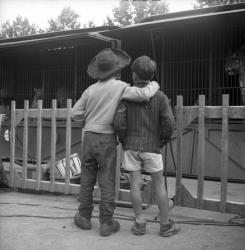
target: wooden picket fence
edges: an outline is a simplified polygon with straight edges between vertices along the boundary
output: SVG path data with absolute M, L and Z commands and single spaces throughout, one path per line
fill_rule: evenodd
M 38 191 L 40 190 L 54 192 L 59 192 L 67 194 L 72 193 L 79 193 L 79 186 L 70 183 L 70 166 L 71 144 L 71 100 L 67 100 L 67 109 L 57 109 L 57 100 L 52 100 L 52 109 L 42 109 L 43 100 L 38 100 L 38 109 L 29 109 L 29 102 L 27 99 L 24 103 L 24 109 L 16 109 L 14 100 L 11 104 L 11 129 L 10 152 L 10 186 L 26 189 L 34 189 Z M 56 122 L 57 118 L 62 119 L 66 119 L 66 168 L 65 183 L 55 182 L 56 152 Z M 41 164 L 42 131 L 42 130 L 42 118 L 46 118 L 51 119 L 51 149 L 50 156 L 51 154 L 50 167 L 50 181 L 41 181 L 41 174 L 42 173 Z M 36 149 L 37 147 L 36 160 L 36 179 L 27 179 L 28 151 L 28 118 L 36 119 L 37 125 L 37 142 Z M 22 177 L 21 181 L 16 178 L 14 169 L 15 161 L 15 154 L 16 126 L 22 118 L 24 119 L 23 136 L 23 158 Z
M 199 106 L 183 106 L 183 99 L 181 95 L 177 97 L 176 117 L 177 133 L 177 147 L 176 186 L 176 204 L 199 208 L 200 209 L 205 209 L 223 212 L 245 214 L 245 204 L 236 204 L 227 202 L 228 159 L 229 152 L 228 151 L 228 136 L 229 128 L 228 130 L 229 119 L 245 119 L 245 106 L 229 106 L 229 95 L 223 95 L 222 106 L 205 106 L 205 95 L 199 95 Z M 217 201 L 204 199 L 204 182 L 205 160 L 205 118 L 216 119 L 222 119 L 221 152 L 221 174 L 220 197 L 220 201 Z M 182 184 L 182 170 L 183 156 L 182 152 L 183 144 L 182 139 L 183 131 L 187 124 L 195 118 L 198 118 L 198 142 L 199 162 L 197 190 L 196 199 L 192 199 Z M 245 120 L 243 120 L 244 126 L 245 126 Z
M 199 95 L 199 106 L 183 106 L 183 100 L 182 96 L 177 96 L 177 106 L 175 111 L 176 117 L 176 125 L 177 143 L 176 154 L 177 158 L 176 169 L 176 175 L 175 200 L 177 205 L 182 205 L 194 207 L 201 209 L 207 209 L 225 212 L 232 212 L 236 210 L 232 209 L 230 205 L 227 201 L 227 184 L 228 162 L 228 119 L 245 119 L 245 106 L 229 106 L 229 95 L 223 95 L 223 106 L 205 106 L 205 95 Z M 67 100 L 67 109 L 57 109 L 57 105 L 56 100 L 52 100 L 52 109 L 43 109 L 41 100 L 38 100 L 38 109 L 29 109 L 29 101 L 24 101 L 24 109 L 16 109 L 14 100 L 11 106 L 11 124 L 10 157 L 10 187 L 29 189 L 40 191 L 47 191 L 68 194 L 79 194 L 80 185 L 71 183 L 70 176 L 71 135 L 72 124 L 71 121 L 71 109 L 72 104 L 71 100 Z M 222 151 L 220 160 L 222 165 L 221 178 L 220 200 L 214 204 L 208 205 L 208 201 L 203 198 L 204 188 L 205 145 L 205 118 L 218 119 L 222 119 L 222 134 L 221 143 Z M 190 201 L 190 197 L 186 196 L 185 188 L 182 183 L 183 143 L 182 137 L 184 128 L 195 118 L 198 118 L 198 139 L 199 157 L 200 161 L 198 173 L 197 198 Z M 61 118 L 66 120 L 66 172 L 64 182 L 57 182 L 55 178 L 56 156 L 55 158 L 56 146 L 56 120 Z M 41 175 L 42 171 L 41 166 L 42 127 L 42 118 L 46 118 L 51 119 L 51 138 L 50 181 L 41 180 Z M 37 149 L 36 158 L 36 179 L 27 179 L 28 151 L 28 118 L 36 119 L 37 123 L 37 136 L 36 145 Z M 23 124 L 23 157 L 22 178 L 16 178 L 16 174 L 14 169 L 15 161 L 15 138 L 16 126 L 19 119 L 24 119 Z M 122 201 L 129 197 L 129 191 L 120 189 L 120 171 L 121 155 L 119 146 L 118 151 L 116 186 L 116 199 Z M 244 214 L 244 206 L 237 208 L 242 210 Z M 98 191 L 94 193 L 98 196 Z

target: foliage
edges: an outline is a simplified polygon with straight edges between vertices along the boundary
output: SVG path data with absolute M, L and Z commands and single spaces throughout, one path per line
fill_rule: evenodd
M 126 0 L 121 0 L 118 7 L 115 7 L 112 12 L 113 13 L 113 17 L 111 18 L 107 16 L 107 20 L 103 24 L 110 25 L 127 25 L 140 22 L 141 20 L 145 18 L 153 15 L 164 14 L 168 12 L 168 7 L 164 0 L 155 1 L 153 0 L 138 1 L 132 0 L 124 1 Z
M 80 16 L 73 10 L 69 7 L 64 7 L 66 8 L 62 9 L 61 14 L 56 18 L 58 19 L 52 19 L 48 20 L 49 26 L 48 31 L 62 31 L 67 30 L 78 29 L 80 28 L 80 24 L 78 20 Z
M 212 6 L 223 5 L 236 3 L 240 3 L 245 2 L 245 0 L 197 0 L 197 5 L 194 7 L 199 8 Z
M 83 24 L 83 28 L 92 28 L 96 26 L 94 22 L 95 21 L 89 20 L 88 23 Z
M 107 15 L 106 19 L 103 24 L 104 26 L 108 25 L 106 26 L 111 26 L 115 25 L 113 21 L 113 19 L 108 16 Z
M 1 30 L 2 30 L 0 37 L 3 38 L 10 38 L 17 37 L 34 34 L 41 32 L 36 25 L 32 24 L 30 24 L 29 20 L 26 18 L 21 17 L 20 15 L 16 17 L 16 18 L 11 24 L 10 21 L 6 21 L 6 22 L 2 24 Z

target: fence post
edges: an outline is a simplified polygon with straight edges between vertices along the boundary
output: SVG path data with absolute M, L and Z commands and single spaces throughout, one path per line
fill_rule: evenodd
M 28 156 L 28 122 L 29 106 L 29 102 L 30 101 L 26 100 L 24 102 L 24 123 L 23 140 L 23 162 L 22 171 L 23 181 L 22 188 L 25 189 L 26 187 L 27 172 Z
M 226 212 L 227 191 L 227 185 L 228 165 L 228 113 L 229 99 L 229 95 L 223 95 L 222 104 L 223 104 L 222 111 L 222 129 L 221 148 L 222 149 L 221 156 L 221 187 L 220 200 L 221 198 L 220 205 L 220 211 L 222 212 Z
M 65 181 L 65 194 L 67 194 L 69 193 L 70 183 L 70 166 L 71 148 L 71 105 L 72 107 L 71 99 L 68 99 L 67 102 L 67 108 L 66 125 L 66 164 Z
M 52 122 L 51 129 L 51 154 L 50 171 L 50 179 L 51 183 L 50 190 L 52 192 L 54 192 L 55 173 L 56 155 L 56 120 L 57 102 L 56 100 L 52 100 L 52 107 L 51 124 Z
M 10 141 L 10 187 L 15 187 L 15 168 L 14 164 L 15 160 L 15 139 L 16 115 L 16 103 L 15 101 L 11 101 L 11 124 Z
M 183 104 L 183 97 L 181 96 L 177 96 L 177 116 L 176 120 L 177 136 L 177 157 L 176 176 L 176 205 L 181 205 L 181 190 L 182 168 L 183 159 L 182 152 L 182 128 Z
M 204 183 L 204 179 L 205 159 L 205 129 L 204 125 L 205 125 L 204 113 L 205 99 L 205 95 L 199 95 L 199 112 L 198 131 L 198 147 L 199 159 L 198 178 L 197 198 L 197 208 L 202 209 L 203 207 L 203 199 Z
M 42 100 L 38 100 L 37 118 L 37 141 L 36 158 L 36 190 L 40 190 L 40 184 L 41 170 L 42 172 L 41 165 L 41 155 L 42 137 L 42 108 L 43 104 Z
M 116 170 L 116 174 L 115 189 L 115 199 L 117 200 L 119 199 L 120 187 L 120 177 L 121 173 L 120 168 L 121 159 L 122 147 L 120 143 L 117 147 L 117 155 Z

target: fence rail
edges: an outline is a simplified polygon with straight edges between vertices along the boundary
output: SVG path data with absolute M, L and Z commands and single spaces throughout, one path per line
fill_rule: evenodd
M 10 156 L 10 186 L 18 188 L 39 190 L 69 194 L 79 194 L 80 185 L 71 183 L 70 170 L 71 166 L 70 162 L 71 148 L 71 132 L 72 128 L 71 117 L 71 100 L 67 100 L 67 109 L 57 109 L 56 99 L 52 101 L 52 109 L 42 109 L 42 100 L 38 100 L 38 109 L 29 109 L 29 101 L 24 101 L 24 109 L 17 109 L 13 100 L 11 107 L 11 125 Z M 223 106 L 205 106 L 205 95 L 199 95 L 199 106 L 183 106 L 183 100 L 182 96 L 177 96 L 177 104 L 175 112 L 176 116 L 176 156 L 177 156 L 175 196 L 177 205 L 191 205 L 187 201 L 188 198 L 185 194 L 185 189 L 182 180 L 183 148 L 183 131 L 193 119 L 198 119 L 198 154 L 199 164 L 198 173 L 197 198 L 192 202 L 192 206 L 200 209 L 209 208 L 206 204 L 207 200 L 203 198 L 204 190 L 205 152 L 205 119 L 222 119 L 221 154 L 221 178 L 220 201 L 214 207 L 222 212 L 228 212 L 233 211 L 227 201 L 227 183 L 229 143 L 228 139 L 229 127 L 229 119 L 240 119 L 245 123 L 245 106 L 229 106 L 229 95 L 223 95 Z M 55 154 L 56 150 L 56 119 L 66 119 L 66 169 L 64 182 L 58 182 L 55 178 L 56 158 Z M 42 118 L 47 118 L 51 120 L 51 141 L 50 160 L 49 164 L 50 170 L 50 181 L 41 180 L 42 170 L 41 154 L 42 138 Z M 36 179 L 27 179 L 28 151 L 28 127 L 29 119 L 35 119 L 37 123 L 37 131 L 36 146 L 37 150 L 36 157 Z M 23 133 L 23 157 L 22 178 L 16 178 L 15 167 L 15 140 L 16 128 L 20 120 L 24 119 L 23 124 L 24 124 Z M 119 145 L 118 150 L 116 189 L 116 198 L 119 200 L 129 200 L 129 191 L 120 189 L 120 179 L 121 149 Z M 245 210 L 244 205 L 241 207 L 243 214 Z M 99 193 L 95 191 L 95 197 Z M 151 196 L 148 201 L 152 200 Z
M 205 106 L 205 95 L 199 95 L 199 106 L 183 106 L 182 96 L 177 96 L 177 106 L 176 110 L 177 128 L 177 157 L 176 180 L 176 203 L 179 205 L 188 204 L 183 199 L 184 195 L 183 193 L 185 189 L 182 184 L 182 150 L 183 146 L 182 141 L 182 136 L 184 128 L 194 119 L 198 118 L 198 149 L 199 154 L 198 156 L 199 160 L 197 194 L 197 198 L 192 205 L 200 209 L 206 208 L 210 208 L 215 205 L 207 206 L 207 200 L 203 199 L 204 187 L 205 156 L 205 119 L 222 119 L 221 151 L 221 178 L 220 201 L 218 203 L 219 210 L 216 203 L 216 210 L 223 212 L 236 211 L 236 208 L 233 210 L 227 202 L 227 187 L 228 165 L 228 157 L 229 153 L 228 142 L 228 129 L 229 119 L 242 119 L 245 127 L 245 106 L 229 106 L 229 95 L 223 95 L 223 106 Z M 244 214 L 244 204 L 242 208 Z

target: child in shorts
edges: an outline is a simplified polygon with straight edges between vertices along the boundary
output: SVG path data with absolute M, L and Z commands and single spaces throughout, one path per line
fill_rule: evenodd
M 157 93 L 151 98 L 149 102 L 137 103 L 133 101 L 121 101 L 114 118 L 114 128 L 123 147 L 124 153 L 124 167 L 130 174 L 130 180 L 131 198 L 135 216 L 135 220 L 132 228 L 132 232 L 137 235 L 143 235 L 146 231 L 146 222 L 143 217 L 142 212 L 142 199 L 141 194 L 142 180 L 141 169 L 151 174 L 153 189 L 155 193 L 160 215 L 160 235 L 164 237 L 176 234 L 180 228 L 174 221 L 169 218 L 168 212 L 169 206 L 167 193 L 164 185 L 163 172 L 163 165 L 162 156 L 160 150 L 171 138 L 174 127 L 174 120 L 167 96 L 162 91 L 157 91 Z M 156 63 L 146 56 L 141 56 L 134 61 L 132 65 L 132 75 L 135 87 L 144 88 L 152 79 L 156 70 Z

